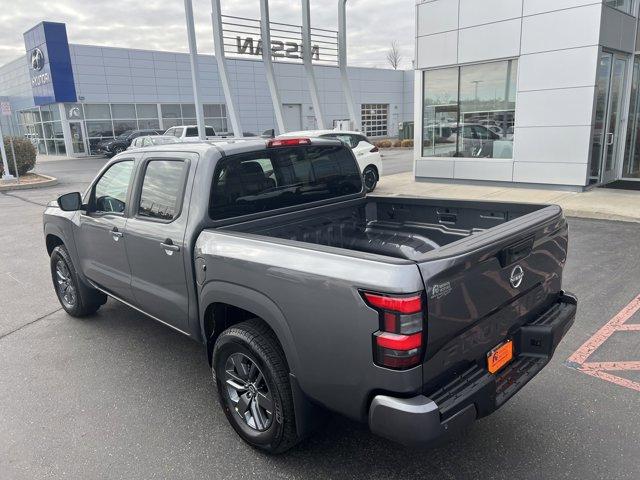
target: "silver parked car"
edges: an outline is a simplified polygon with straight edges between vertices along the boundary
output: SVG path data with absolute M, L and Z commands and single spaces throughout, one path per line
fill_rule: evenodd
M 180 139 L 176 137 L 167 135 L 157 135 L 153 136 L 143 136 L 135 138 L 130 145 L 127 150 L 135 149 L 140 148 L 157 145 L 163 145 L 167 144 L 180 143 Z

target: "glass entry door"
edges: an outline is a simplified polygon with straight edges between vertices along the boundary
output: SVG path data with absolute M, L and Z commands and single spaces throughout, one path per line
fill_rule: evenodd
M 623 56 L 602 51 L 600 58 L 596 88 L 596 102 L 593 145 L 592 151 L 590 177 L 590 183 L 607 183 L 616 179 L 616 168 L 624 138 L 622 130 L 622 114 L 625 80 L 628 58 Z
M 640 180 L 640 82 L 640 57 L 636 56 L 634 60 L 630 100 L 630 112 L 628 124 L 626 145 L 622 171 L 622 179 Z
M 84 131 L 82 122 L 71 122 L 70 120 L 69 125 L 71 136 L 72 149 L 72 153 L 76 155 L 86 155 L 87 153 Z

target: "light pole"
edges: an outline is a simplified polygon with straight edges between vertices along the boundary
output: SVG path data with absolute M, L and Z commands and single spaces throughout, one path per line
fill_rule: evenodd
M 193 13 L 192 0 L 184 0 L 185 11 L 188 39 L 193 92 L 195 108 L 198 136 L 200 140 L 206 140 L 206 134 L 204 120 L 203 104 L 201 103 L 200 86 L 200 77 L 197 53 L 197 45 Z
M 0 153 L 2 158 L 3 168 L 3 175 L 2 180 L 13 180 L 14 176 L 10 174 L 7 158 L 6 150 L 4 144 L 4 136 L 2 130 L 2 123 L 0 120 Z
M 356 112 L 355 104 L 348 76 L 347 65 L 347 47 L 346 24 L 346 4 L 347 0 L 338 0 L 338 59 L 342 85 L 351 121 L 355 130 L 361 130 L 360 122 Z

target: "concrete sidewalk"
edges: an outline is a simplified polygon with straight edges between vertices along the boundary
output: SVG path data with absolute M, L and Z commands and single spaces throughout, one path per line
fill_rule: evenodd
M 399 196 L 399 195 L 466 200 L 507 201 L 530 203 L 541 203 L 558 204 L 563 208 L 567 216 L 634 222 L 640 222 L 640 191 L 632 191 L 597 188 L 584 192 L 573 192 L 560 190 L 497 186 L 450 184 L 433 181 L 415 181 L 412 172 L 407 172 L 382 177 L 374 193 L 378 195 Z

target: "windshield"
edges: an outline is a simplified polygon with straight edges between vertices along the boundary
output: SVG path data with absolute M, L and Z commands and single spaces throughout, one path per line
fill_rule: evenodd
M 133 132 L 133 130 L 128 130 L 124 132 L 116 137 L 116 138 L 121 139 L 127 139 Z
M 178 139 L 174 137 L 171 137 L 167 136 L 165 137 L 151 137 L 151 140 L 153 144 L 161 145 L 163 144 L 176 143 L 180 143 Z
M 362 189 L 362 181 L 357 164 L 349 150 L 343 146 L 311 146 L 305 147 L 271 148 L 256 152 L 232 156 L 221 161 L 214 177 L 210 205 L 210 217 L 217 220 L 272 210 L 359 193 Z

